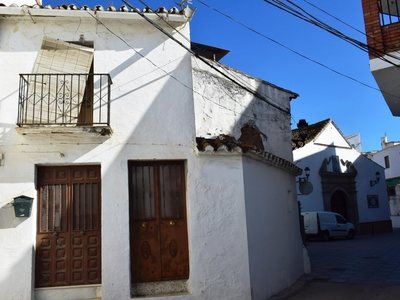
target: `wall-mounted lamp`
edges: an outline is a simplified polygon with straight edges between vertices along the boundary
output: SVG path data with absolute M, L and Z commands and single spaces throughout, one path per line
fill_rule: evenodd
M 309 167 L 305 167 L 304 170 L 305 177 L 301 177 L 299 178 L 299 182 L 308 182 L 308 181 L 310 174 L 310 169 Z
M 16 198 L 15 196 L 13 204 L 16 218 L 17 217 L 30 217 L 31 213 L 33 198 L 23 195 L 17 197 Z
M 310 194 L 313 190 L 313 186 L 311 182 L 309 182 L 310 170 L 310 168 L 309 167 L 305 167 L 304 170 L 304 174 L 305 176 L 299 178 L 299 188 L 300 192 L 302 195 L 306 195 Z
M 380 180 L 380 172 L 377 171 L 375 174 L 375 180 L 370 180 L 370 187 L 371 187 L 377 184 Z

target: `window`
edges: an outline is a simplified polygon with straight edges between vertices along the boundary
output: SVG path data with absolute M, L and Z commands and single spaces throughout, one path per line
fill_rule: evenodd
M 129 175 L 130 238 L 131 246 L 131 278 L 133 283 L 170 280 L 187 279 L 189 275 L 189 261 L 186 216 L 185 184 L 184 161 L 160 161 L 154 162 L 130 161 L 128 165 Z
M 378 195 L 368 195 L 367 198 L 368 208 L 379 208 L 379 202 Z
M 43 40 L 41 48 L 36 59 L 32 73 L 29 77 L 28 87 L 28 101 L 26 104 L 26 123 L 37 124 L 50 124 L 54 123 L 61 124 L 90 124 L 92 120 L 93 84 L 93 75 L 88 75 L 93 73 L 93 58 L 94 54 L 93 43 L 89 42 L 67 42 L 45 37 Z
M 339 215 L 335 215 L 337 223 L 340 224 L 346 224 L 347 222 L 343 217 Z
M 87 166 L 80 166 L 40 166 L 37 171 L 38 177 L 38 214 L 36 244 L 35 279 L 37 287 L 45 287 L 92 284 L 101 283 L 101 239 L 100 178 L 100 166 L 93 165 Z
M 390 163 L 389 156 L 385 156 L 384 158 L 385 168 L 390 168 Z

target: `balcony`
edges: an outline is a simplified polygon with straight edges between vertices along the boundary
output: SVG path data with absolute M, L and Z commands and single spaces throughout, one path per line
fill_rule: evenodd
M 70 131 L 74 128 L 78 131 L 82 128 L 105 135 L 111 134 L 110 123 L 110 89 L 112 82 L 109 74 L 20 74 L 19 91 L 18 116 L 17 124 L 22 130 L 24 134 L 30 129 L 37 132 L 41 128 L 51 128 L 51 130 L 65 128 Z

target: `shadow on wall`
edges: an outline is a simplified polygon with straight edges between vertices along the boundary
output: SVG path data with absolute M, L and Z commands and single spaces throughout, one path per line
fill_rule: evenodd
M 13 202 L 9 202 L 0 208 L 0 229 L 15 228 L 22 223 L 28 219 L 27 217 L 16 217 L 15 215 L 15 211 L 14 207 Z
M 7 257 L 7 265 L 0 266 L 1 271 L 0 283 L 1 299 L 33 299 L 34 293 L 34 277 L 28 272 L 23 272 L 26 270 L 26 266 L 31 266 L 34 259 L 34 251 L 33 246 L 25 247 L 22 251 L 15 251 L 15 249 L 7 249 L 0 252 Z M 14 289 L 16 285 L 18 288 Z

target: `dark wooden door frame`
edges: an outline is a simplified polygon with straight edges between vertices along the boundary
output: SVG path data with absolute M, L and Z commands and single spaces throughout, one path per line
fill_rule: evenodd
M 100 165 L 70 165 L 66 166 L 36 166 L 38 196 L 35 273 L 35 287 L 65 286 L 72 285 L 95 284 L 101 283 L 101 174 Z M 49 195 L 57 191 L 64 191 L 58 195 Z M 44 215 L 47 220 L 42 220 Z M 61 206 L 63 201 L 65 207 Z
M 172 280 L 187 279 L 189 275 L 189 263 L 186 207 L 186 190 L 184 161 L 129 161 L 129 165 L 130 223 L 131 261 L 131 280 L 132 284 L 140 282 Z M 152 191 L 154 202 L 154 217 L 142 220 L 135 215 L 134 209 L 134 189 L 132 181 L 133 177 L 133 168 L 144 167 L 151 167 L 154 173 L 151 181 L 146 183 L 147 187 L 153 182 Z M 167 201 L 162 194 L 165 192 L 161 186 L 164 179 L 161 175 L 163 166 L 173 166 L 178 167 L 176 175 L 181 182 L 177 183 L 180 196 L 180 212 L 179 217 L 173 217 L 161 207 L 163 202 L 161 201 Z

